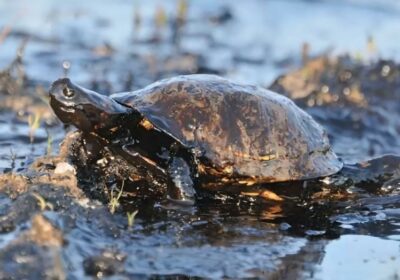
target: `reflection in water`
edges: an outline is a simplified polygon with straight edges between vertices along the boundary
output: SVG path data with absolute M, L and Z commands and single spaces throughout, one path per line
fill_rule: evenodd
M 335 240 L 326 245 L 325 249 L 325 256 L 322 262 L 316 268 L 316 278 L 323 278 L 327 275 L 333 275 L 338 279 L 398 279 L 400 272 L 399 243 L 395 241 L 382 239 L 370 236 L 354 235 L 345 235 Z

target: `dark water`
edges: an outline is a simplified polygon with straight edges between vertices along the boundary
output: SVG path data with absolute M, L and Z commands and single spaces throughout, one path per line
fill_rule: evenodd
M 396 157 L 381 157 L 385 154 L 399 154 L 400 142 L 400 66 L 392 62 L 378 61 L 380 57 L 398 59 L 397 33 L 400 26 L 400 7 L 395 3 L 340 1 L 335 4 L 328 1 L 251 1 L 241 3 L 222 1 L 189 2 L 186 24 L 179 30 L 173 27 L 179 4 L 174 1 L 131 2 L 122 0 L 110 2 L 84 1 L 54 2 L 43 0 L 33 3 L 27 1 L 0 2 L 0 23 L 6 36 L 0 43 L 0 64 L 3 69 L 8 68 L 24 38 L 29 38 L 24 50 L 23 64 L 12 67 L 13 80 L 21 79 L 21 65 L 27 78 L 21 95 L 14 96 L 13 106 L 7 106 L 14 91 L 1 80 L 0 147 L 0 170 L 5 172 L 22 170 L 37 157 L 46 154 L 50 146 L 54 155 L 65 133 L 63 126 L 52 116 L 41 95 L 54 79 L 66 74 L 76 82 L 105 94 L 139 88 L 162 77 L 190 73 L 215 73 L 241 81 L 269 86 L 293 98 L 326 128 L 337 154 L 350 164 L 376 158 L 367 164 L 362 183 L 349 185 L 332 192 L 337 195 L 319 199 L 306 191 L 312 187 L 299 183 L 286 185 L 282 192 L 289 197 L 296 196 L 283 203 L 263 202 L 241 198 L 218 197 L 212 201 L 203 200 L 187 210 L 167 208 L 151 201 L 134 201 L 124 207 L 126 211 L 139 210 L 134 226 L 128 229 L 126 213 L 120 211 L 112 215 L 107 207 L 95 200 L 67 198 L 57 187 L 36 185 L 33 190 L 55 205 L 55 211 L 47 210 L 42 214 L 63 233 L 66 243 L 56 253 L 68 279 L 80 279 L 101 273 L 120 279 L 173 276 L 180 277 L 236 278 L 251 277 L 281 279 L 315 278 L 320 279 L 398 279 L 400 272 L 400 160 Z M 56 258 L 48 256 L 44 249 L 24 243 L 23 234 L 30 226 L 30 212 L 37 211 L 35 200 L 28 194 L 11 199 L 2 193 L 0 211 L 0 260 L 10 268 L 1 270 L 1 277 L 12 275 L 16 278 L 37 278 L 37 267 L 43 267 L 47 277 L 57 272 Z M 301 66 L 303 43 L 309 43 L 310 56 L 331 50 L 333 54 L 349 52 L 352 58 L 343 58 L 336 64 L 324 65 L 320 75 L 309 80 L 318 90 L 300 98 L 296 96 L 297 91 L 273 81 L 280 75 Z M 32 145 L 29 133 L 28 114 L 34 118 L 35 112 L 41 114 L 40 126 L 35 130 Z M 153 15 L 157 7 L 163 7 L 167 20 L 156 29 Z M 370 175 L 383 170 L 391 175 L 380 179 Z M 348 95 L 346 88 L 357 89 L 363 94 Z M 323 86 L 328 87 L 331 102 L 319 93 L 327 91 Z M 27 103 L 19 108 L 16 104 L 23 104 L 22 97 L 27 97 Z M 319 186 L 332 187 L 321 181 Z

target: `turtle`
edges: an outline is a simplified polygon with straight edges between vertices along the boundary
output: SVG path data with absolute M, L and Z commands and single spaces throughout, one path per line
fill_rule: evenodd
M 114 154 L 124 158 L 130 165 L 143 167 L 146 171 L 158 175 L 153 178 L 164 178 L 158 182 L 165 184 L 170 200 L 192 204 L 198 190 L 222 190 L 236 187 L 246 189 L 250 186 L 281 182 L 298 181 L 329 176 L 342 170 L 343 163 L 333 151 L 326 132 L 313 118 L 287 97 L 258 86 L 242 84 L 215 75 L 205 74 L 193 74 L 173 77 L 158 81 L 136 91 L 117 93 L 106 96 L 74 84 L 69 78 L 62 78 L 55 81 L 49 91 L 51 107 L 62 122 L 75 125 L 84 135 L 97 139 Z

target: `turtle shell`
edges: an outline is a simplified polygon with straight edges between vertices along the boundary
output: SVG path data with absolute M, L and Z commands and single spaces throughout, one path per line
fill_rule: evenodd
M 200 150 L 208 165 L 227 174 L 249 177 L 258 182 L 275 182 L 313 178 L 334 174 L 342 168 L 342 163 L 332 151 L 325 131 L 313 118 L 297 106 L 288 98 L 260 87 L 249 85 L 242 85 L 214 75 L 185 75 L 159 81 L 135 92 L 115 94 L 111 96 L 116 101 L 137 110 L 157 128 L 170 135 L 187 147 L 196 148 Z

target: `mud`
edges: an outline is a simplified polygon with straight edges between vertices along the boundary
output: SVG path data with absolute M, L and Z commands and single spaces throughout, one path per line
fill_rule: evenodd
M 346 162 L 355 162 L 384 154 L 398 153 L 400 147 L 399 138 L 400 129 L 399 116 L 400 112 L 399 71 L 399 65 L 389 60 L 379 60 L 371 64 L 367 65 L 348 56 L 322 57 L 309 61 L 300 69 L 291 73 L 278 78 L 270 87 L 272 89 L 290 97 L 310 114 L 328 130 L 334 149 Z
M 132 279 L 242 278 L 299 279 L 328 278 L 334 273 L 342 278 L 355 279 L 361 277 L 397 279 L 400 274 L 399 235 L 400 224 L 399 93 L 400 68 L 392 31 L 399 23 L 397 5 L 360 4 L 342 0 L 340 5 L 311 1 L 270 1 L 263 3 L 249 1 L 243 6 L 222 0 L 217 10 L 206 0 L 203 4 L 167 2 L 132 5 L 125 2 L 102 4 L 87 1 L 78 7 L 66 2 L 55 5 L 46 0 L 41 0 L 34 6 L 25 1 L 1 3 L 0 63 L 0 221 L 0 279 Z M 66 75 L 76 82 L 104 94 L 140 88 L 160 78 L 188 73 L 216 73 L 237 80 L 266 86 L 289 96 L 326 128 L 334 149 L 347 164 L 342 173 L 326 179 L 269 185 L 269 189 L 284 198 L 282 202 L 221 192 L 205 193 L 193 207 L 181 208 L 146 195 L 133 196 L 118 184 L 108 188 L 89 177 L 82 179 L 81 170 L 70 157 L 70 147 L 77 139 L 72 127 L 64 127 L 52 113 L 47 103 L 47 91 L 52 81 Z M 330 46 L 336 47 L 334 54 L 323 54 Z M 372 35 L 368 43 L 365 33 Z M 306 11 L 299 18 L 298 10 Z M 379 23 L 371 25 L 370 18 Z M 293 26 L 298 28 L 294 37 Z

